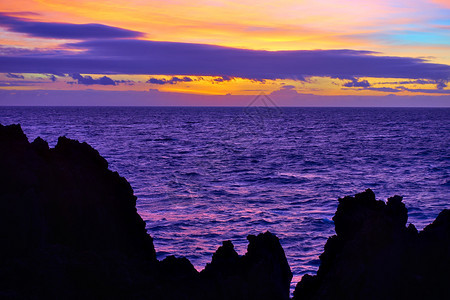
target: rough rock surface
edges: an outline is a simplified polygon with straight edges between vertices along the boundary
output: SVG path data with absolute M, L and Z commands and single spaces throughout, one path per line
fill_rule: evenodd
M 38 138 L 30 144 L 19 125 L 0 126 L 0 299 L 155 299 L 276 300 L 288 299 L 292 274 L 278 238 L 269 232 L 248 236 L 249 243 L 246 255 L 239 257 L 230 241 L 224 241 L 203 271 L 198 272 L 187 259 L 170 256 L 161 261 L 157 261 L 152 239 L 145 231 L 145 223 L 136 212 L 135 203 L 136 199 L 129 183 L 115 172 L 109 171 L 107 162 L 89 145 L 62 137 L 52 150 L 44 140 Z M 411 223 L 407 228 L 407 211 L 401 197 L 395 196 L 385 202 L 376 200 L 371 189 L 355 196 L 341 199 L 334 218 L 336 234 L 327 240 L 317 276 L 305 275 L 294 291 L 294 299 L 450 299 L 450 210 L 443 210 L 433 223 L 419 233 Z
M 240 258 L 230 242 L 225 242 L 214 255 L 212 263 L 200 274 L 187 259 L 170 256 L 162 261 L 157 261 L 152 239 L 145 231 L 145 223 L 137 213 L 135 206 L 136 198 L 129 183 L 115 172 L 109 171 L 107 162 L 91 146 L 63 137 L 59 138 L 57 145 L 51 150 L 45 141 L 38 138 L 30 144 L 19 125 L 0 126 L 0 299 L 267 299 L 288 299 L 290 282 L 292 275 L 278 238 L 268 232 L 257 236 L 249 236 L 248 254 Z
M 336 235 L 329 238 L 325 246 L 324 253 L 320 256 L 321 264 L 316 276 L 305 275 L 297 285 L 294 294 L 294 300 L 305 299 L 450 299 L 450 210 L 443 210 L 434 222 L 419 233 L 411 223 L 407 228 L 407 209 L 398 195 L 388 199 L 387 203 L 376 200 L 373 192 L 369 189 L 355 196 L 339 199 L 339 205 L 334 218 Z
M 289 288 L 292 276 L 284 251 L 281 246 L 277 237 L 269 232 L 256 236 L 252 235 L 248 236 L 249 244 L 247 252 L 244 256 L 240 257 L 235 251 L 231 241 L 225 241 L 213 256 L 212 261 L 200 274 L 207 284 L 212 287 L 216 294 L 211 295 L 211 299 L 289 299 Z

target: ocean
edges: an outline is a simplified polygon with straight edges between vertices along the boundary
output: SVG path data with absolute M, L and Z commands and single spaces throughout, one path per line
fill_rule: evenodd
M 432 222 L 441 210 L 450 206 L 450 108 L 360 108 L 194 107 L 0 107 L 0 124 L 20 123 L 30 141 L 40 136 L 54 146 L 60 135 L 88 143 L 107 159 L 110 170 L 117 171 L 130 182 L 137 197 L 137 210 L 147 224 L 148 233 L 152 235 L 159 260 L 169 255 L 186 256 L 199 271 L 211 260 L 212 255 L 224 240 L 232 240 L 239 254 L 244 254 L 247 246 L 246 236 L 269 230 L 279 237 L 294 275 L 292 287 L 298 282 L 303 274 L 316 272 L 320 262 L 319 256 L 328 237 L 334 234 L 333 216 L 338 204 L 337 198 L 372 189 L 380 200 L 395 195 L 403 196 L 410 215 L 408 221 L 420 229 Z

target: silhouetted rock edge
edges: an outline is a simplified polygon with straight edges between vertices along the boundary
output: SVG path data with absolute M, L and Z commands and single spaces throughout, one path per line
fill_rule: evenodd
M 170 256 L 161 261 L 157 261 L 152 239 L 146 232 L 145 223 L 136 211 L 136 199 L 128 181 L 108 169 L 108 163 L 88 144 L 61 137 L 54 149 L 39 137 L 30 144 L 19 125 L 0 126 L 0 246 L 0 299 L 46 299 L 50 298 L 87 299 L 288 299 L 292 275 L 283 250 L 277 237 L 269 232 L 248 236 L 249 243 L 247 253 L 242 256 L 238 255 L 230 241 L 224 241 L 203 271 L 198 272 L 187 259 Z M 362 193 L 341 199 L 334 218 L 336 233 L 326 243 L 317 276 L 305 275 L 295 288 L 294 299 L 448 299 L 450 283 L 450 210 L 443 210 L 433 223 L 419 233 L 411 223 L 407 228 L 407 210 L 400 196 L 389 198 L 387 202 L 377 201 L 371 189 Z
M 186 258 L 168 257 L 161 261 L 157 261 L 152 239 L 146 232 L 145 223 L 136 211 L 136 198 L 129 183 L 122 177 L 108 169 L 108 163 L 90 145 L 60 136 L 55 148 L 49 148 L 48 143 L 38 137 L 30 144 L 19 125 L 0 126 L 0 227 L 0 257 L 0 298 L 23 299 L 47 299 L 51 298 L 80 299 L 288 299 L 292 275 L 283 250 L 277 237 L 269 232 L 249 237 L 248 251 L 243 257 L 235 253 L 229 257 L 230 248 L 234 251 L 231 242 L 226 242 L 214 255 L 213 260 L 204 271 L 199 273 Z M 232 263 L 224 264 L 227 259 Z

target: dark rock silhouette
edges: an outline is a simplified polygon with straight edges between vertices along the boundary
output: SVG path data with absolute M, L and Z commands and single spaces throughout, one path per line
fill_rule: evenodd
M 289 298 L 289 287 L 292 275 L 283 250 L 277 237 L 269 232 L 248 236 L 249 243 L 246 255 L 239 257 L 230 241 L 224 241 L 203 271 L 198 272 L 187 259 L 170 256 L 161 261 L 157 261 L 152 239 L 145 231 L 145 223 L 136 212 L 136 198 L 129 183 L 115 172 L 109 171 L 107 162 L 90 145 L 61 137 L 53 150 L 40 137 L 29 143 L 19 125 L 0 126 L 0 299 L 151 299 L 280 300 Z M 294 299 L 450 299 L 450 210 L 443 210 L 433 223 L 419 233 L 411 223 L 407 228 L 407 211 L 400 196 L 389 198 L 387 202 L 377 201 L 373 192 L 369 190 L 355 196 L 341 199 L 334 218 L 336 235 L 329 238 L 320 257 L 321 265 L 316 276 L 305 275 L 295 288 Z
M 247 252 L 242 258 L 235 252 L 234 247 L 230 241 L 225 241 L 213 256 L 211 263 L 207 265 L 200 275 L 207 282 L 208 286 L 213 286 L 216 293 L 211 299 L 289 299 L 289 288 L 292 276 L 284 251 L 281 246 L 277 237 L 269 232 L 257 236 L 251 235 L 248 236 L 249 244 Z
M 48 144 L 39 138 L 30 144 L 18 125 L 0 126 L 0 173 L 2 205 L 2 236 L 7 236 L 10 246 L 1 250 L 19 253 L 39 248 L 48 243 L 69 247 L 81 251 L 87 250 L 98 251 L 115 251 L 131 256 L 157 261 L 151 237 L 146 234 L 145 223 L 136 212 L 135 203 L 136 199 L 129 183 L 115 172 L 109 171 L 107 162 L 89 145 L 61 137 L 54 149 L 49 149 Z
M 269 233 L 249 237 L 250 242 L 247 255 L 241 257 L 235 253 L 231 242 L 226 242 L 216 253 L 211 264 L 200 274 L 187 259 L 170 256 L 160 262 L 156 258 L 152 238 L 146 233 L 145 223 L 136 212 L 136 198 L 129 183 L 115 172 L 109 171 L 107 162 L 88 144 L 60 137 L 54 149 L 50 149 L 47 143 L 39 137 L 30 144 L 19 125 L 0 126 L 0 298 L 13 299 L 229 299 L 289 299 L 289 283 L 292 276 L 282 248 L 277 238 Z
M 339 200 L 339 205 L 334 218 L 336 235 L 329 238 L 325 246 L 324 253 L 320 256 L 321 264 L 316 276 L 305 275 L 297 285 L 294 294 L 294 300 L 303 299 L 450 299 L 450 210 L 443 210 L 434 222 L 419 233 L 411 223 L 407 228 L 407 209 L 398 195 L 388 199 L 386 204 L 382 201 L 377 201 L 373 192 L 370 189 L 353 197 L 345 197 Z

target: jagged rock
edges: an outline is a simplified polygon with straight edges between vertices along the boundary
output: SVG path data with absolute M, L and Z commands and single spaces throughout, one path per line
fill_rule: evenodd
M 1 224 L 2 236 L 7 236 L 9 247 L 2 250 L 29 251 L 47 244 L 57 244 L 87 251 L 116 251 L 127 255 L 156 260 L 155 253 L 151 237 L 146 234 L 145 223 L 137 213 L 135 206 L 136 197 L 127 181 L 116 173 L 108 170 L 106 161 L 89 145 L 61 137 L 54 149 L 48 149 L 48 144 L 38 137 L 31 145 L 18 125 L 0 127 L 0 193 L 3 205 L 8 206 L 2 210 Z
M 303 299 L 447 299 L 449 295 L 450 271 L 449 252 L 450 214 L 445 210 L 439 215 L 435 222 L 419 233 L 413 225 L 405 227 L 407 220 L 407 211 L 399 196 L 390 197 L 386 204 L 382 201 L 377 201 L 373 192 L 369 189 L 355 196 L 339 199 L 339 205 L 334 218 L 336 235 L 329 238 L 325 246 L 324 253 L 320 256 L 321 264 L 316 276 L 305 275 L 297 285 L 294 294 L 294 300 Z
M 234 247 L 230 241 L 223 242 L 223 244 L 216 252 L 213 256 L 212 262 L 206 266 L 201 275 L 207 286 L 214 286 L 213 290 L 216 294 L 210 296 L 211 299 L 289 299 L 289 288 L 292 277 L 292 274 L 283 250 L 277 237 L 269 232 L 262 233 L 257 236 L 251 235 L 248 236 L 249 244 L 246 254 L 241 257 L 235 252 Z
M 283 249 L 281 246 L 277 237 L 269 232 L 257 236 L 251 235 L 248 236 L 249 244 L 247 252 L 243 258 L 245 264 L 248 269 L 248 276 L 250 280 L 250 288 L 259 291 L 257 299 L 289 299 L 289 288 L 292 277 L 292 273 L 289 266 Z
M 53 150 L 41 137 L 29 144 L 19 125 L 0 126 L 0 258 L 0 298 L 23 299 L 174 299 L 288 299 L 290 281 L 292 276 L 282 248 L 277 238 L 269 233 L 249 237 L 248 253 L 241 257 L 234 250 L 231 242 L 225 242 L 214 255 L 211 263 L 200 275 L 186 258 L 168 257 L 161 262 L 157 261 L 152 239 L 146 232 L 144 222 L 135 210 L 136 199 L 129 183 L 115 172 L 109 171 L 107 161 L 95 150 L 87 144 L 61 137 Z
M 199 273 L 187 259 L 170 256 L 161 262 L 157 261 L 152 239 L 146 232 L 144 222 L 135 210 L 136 198 L 129 183 L 115 172 L 109 171 L 107 161 L 87 144 L 61 137 L 54 149 L 39 137 L 30 144 L 19 125 L 0 126 L 0 299 L 110 299 L 207 300 L 243 299 L 274 300 L 289 299 L 289 287 L 292 275 L 283 250 L 277 237 L 269 232 L 248 237 L 249 243 L 246 255 L 238 256 L 231 241 L 225 241 L 213 256 L 212 261 Z M 443 210 L 433 223 L 419 233 L 412 224 L 406 227 L 407 211 L 399 196 L 390 197 L 387 202 L 377 201 L 373 192 L 368 190 L 363 193 L 341 199 L 335 216 L 336 235 L 329 238 L 320 257 L 321 265 L 316 276 L 305 275 L 294 291 L 295 299 L 450 299 L 450 210 Z

